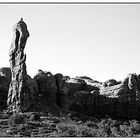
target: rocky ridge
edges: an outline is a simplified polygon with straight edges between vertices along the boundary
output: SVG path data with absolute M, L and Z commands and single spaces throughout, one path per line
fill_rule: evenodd
M 98 117 L 107 116 L 122 118 L 132 119 L 134 118 L 139 119 L 140 113 L 140 75 L 134 74 L 130 74 L 122 81 L 117 81 L 113 79 L 110 79 L 102 83 L 85 76 L 70 78 L 69 76 L 65 76 L 60 73 L 54 74 L 54 75 L 50 72 L 39 70 L 36 75 L 32 78 L 27 74 L 26 67 L 26 54 L 24 54 L 24 50 L 29 34 L 26 23 L 21 19 L 14 27 L 14 38 L 10 50 L 9 54 L 10 58 L 10 68 L 0 68 L 0 98 L 1 96 L 0 105 L 1 110 L 6 109 L 10 112 L 14 114 L 14 113 L 35 111 L 43 111 L 48 113 L 52 111 L 54 112 L 58 112 L 58 115 L 62 111 L 73 111 L 81 113 L 90 116 Z

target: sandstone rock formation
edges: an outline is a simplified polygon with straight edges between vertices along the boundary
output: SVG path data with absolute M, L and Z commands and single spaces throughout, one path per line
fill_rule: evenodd
M 56 103 L 56 94 L 57 88 L 55 78 L 50 72 L 45 72 L 41 70 L 37 71 L 39 72 L 34 76 L 34 78 L 37 82 L 39 90 L 39 95 L 41 99 L 42 100 L 43 100 L 48 103 Z
M 109 86 L 105 87 L 101 87 L 100 91 L 100 95 L 105 95 L 107 97 L 115 98 L 121 96 L 119 95 L 127 94 L 128 93 L 128 89 L 127 85 L 122 84 L 118 84 L 118 85 L 111 86 L 107 87 Z
M 73 96 L 73 102 L 71 106 L 71 109 L 75 111 L 82 112 L 83 112 L 88 115 L 93 116 L 104 116 L 108 115 L 113 117 L 117 117 L 130 119 L 135 118 L 140 119 L 139 117 L 140 113 L 140 86 L 139 80 L 140 82 L 140 76 L 135 74 L 129 74 L 122 82 L 118 82 L 112 79 L 105 82 L 101 86 L 99 92 L 98 90 L 94 90 L 90 92 L 84 91 L 77 91 Z
M 60 108 L 64 108 L 66 110 L 70 109 L 69 108 L 69 106 L 70 100 L 68 96 L 69 86 L 67 82 L 66 84 L 66 80 L 70 79 L 68 77 L 64 77 L 62 74 L 58 73 L 56 74 L 55 75 L 56 82 L 57 88 L 57 93 L 56 91 L 57 99 L 57 103 Z
M 117 81 L 113 79 L 110 79 L 102 83 L 94 80 L 86 76 L 71 78 L 68 76 L 64 76 L 59 73 L 54 75 L 50 72 L 39 70 L 33 79 L 27 74 L 25 60 L 26 62 L 26 55 L 24 54 L 24 50 L 29 33 L 27 29 L 27 26 L 22 18 L 14 27 L 14 38 L 10 50 L 9 54 L 10 58 L 10 68 L 4 68 L 0 69 L 0 109 L 6 106 L 6 101 L 7 99 L 8 111 L 13 112 L 21 112 L 33 110 L 36 108 L 42 110 L 42 108 L 49 111 L 54 109 L 54 112 L 59 111 L 60 108 L 67 110 L 69 109 L 75 111 L 91 116 L 104 116 L 108 115 L 110 116 L 131 119 L 135 118 L 140 119 L 140 75 L 134 74 L 130 74 L 122 81 Z M 8 93 L 8 99 L 6 98 Z
M 86 91 L 78 91 L 74 93 L 73 98 L 73 103 L 71 107 L 72 110 L 86 114 L 87 112 L 87 98 L 90 93 Z
M 10 112 L 23 112 L 29 109 L 30 107 L 30 97 L 29 99 L 30 94 L 27 92 L 26 83 L 26 82 L 28 78 L 26 70 L 26 63 L 25 65 L 26 58 L 26 54 L 24 54 L 24 50 L 26 43 L 27 39 L 29 36 L 29 32 L 28 32 L 26 23 L 24 22 L 22 18 L 21 19 L 16 25 L 15 25 L 13 30 L 14 32 L 14 37 L 11 46 L 9 54 L 10 58 L 10 65 L 12 77 L 9 89 L 8 98 L 7 102 L 8 108 Z
M 86 84 L 83 80 L 75 78 L 71 78 L 67 80 L 66 83 L 68 83 L 69 87 L 68 95 L 71 97 L 71 95 L 72 97 L 74 93 L 78 91 L 84 90 Z
M 102 83 L 92 79 L 86 76 L 80 76 L 82 77 L 77 77 L 77 79 L 79 79 L 85 82 L 86 84 L 84 88 L 86 88 L 83 90 L 88 91 L 90 91 L 88 92 L 95 90 L 99 90 L 102 84 Z
M 27 81 L 26 79 L 25 83 L 24 87 L 25 85 L 25 89 L 26 95 L 25 93 L 26 96 L 25 97 L 27 101 L 26 107 L 27 106 L 29 110 L 34 110 L 35 106 L 36 106 L 39 99 L 39 90 L 38 85 L 36 80 L 31 78 L 30 76 L 27 76 Z
M 113 86 L 118 84 L 118 82 L 117 81 L 113 79 L 110 79 L 105 82 L 103 84 L 107 86 Z
M 102 103 L 99 103 L 99 91 L 95 90 L 97 91 L 95 91 L 91 93 L 87 91 L 79 91 L 75 92 L 75 93 L 73 97 L 73 101 L 71 106 L 70 109 L 75 111 L 78 112 L 83 113 L 90 116 L 95 116 L 99 114 L 99 105 Z

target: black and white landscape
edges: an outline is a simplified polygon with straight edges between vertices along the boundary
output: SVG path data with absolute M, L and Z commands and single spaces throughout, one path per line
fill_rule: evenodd
M 61 4 L 63 5 L 50 4 L 38 5 L 19 4 L 15 5 L 0 5 L 0 15 L 1 19 L 0 34 L 1 38 L 0 42 L 1 50 L 0 60 L 1 64 L 0 73 L 0 137 L 140 137 L 140 67 L 139 63 L 140 57 L 139 53 L 140 43 L 140 4 L 95 4 L 87 5 Z M 10 37 L 14 36 L 10 45 Z M 39 70 L 34 74 L 34 68 Z M 14 22 L 18 23 L 13 26 Z M 13 35 L 12 32 L 12 25 L 13 27 Z M 125 74 L 122 79 L 122 74 Z M 98 76 L 100 80 L 98 81 Z

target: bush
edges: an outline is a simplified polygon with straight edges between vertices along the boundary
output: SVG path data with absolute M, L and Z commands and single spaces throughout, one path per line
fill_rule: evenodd
M 133 135 L 133 133 L 131 127 L 130 127 L 127 125 L 120 125 L 119 129 L 120 127 L 120 132 L 122 137 L 132 137 Z
M 102 132 L 104 132 L 109 136 L 111 132 L 110 128 L 111 122 L 111 120 L 109 119 L 102 119 L 100 123 L 98 125 L 99 130 Z
M 128 122 L 130 123 L 130 127 L 132 130 L 134 134 L 140 134 L 140 125 L 138 121 L 136 120 L 132 120 Z
M 98 129 L 98 125 L 96 123 L 89 121 L 86 123 L 87 127 L 89 127 L 93 128 Z
M 72 137 L 77 136 L 77 131 L 75 127 L 68 125 L 62 124 L 58 126 L 59 130 L 60 136 L 68 137 Z
M 91 128 L 93 127 L 88 127 L 84 124 L 79 126 L 78 125 L 79 132 L 78 130 L 78 135 L 81 137 L 107 137 L 107 134 L 106 133 L 99 130 L 100 129 Z
M 15 114 L 11 116 L 9 120 L 9 125 L 13 125 L 22 124 L 26 124 L 27 122 L 27 118 L 25 114 Z
M 119 131 L 117 127 L 112 127 L 110 128 L 111 132 L 111 136 L 114 137 L 120 137 Z

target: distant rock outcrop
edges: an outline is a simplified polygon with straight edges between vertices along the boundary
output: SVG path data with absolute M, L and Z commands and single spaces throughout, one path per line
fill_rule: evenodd
M 118 84 L 118 82 L 117 81 L 113 79 L 110 79 L 105 82 L 103 84 L 107 86 L 113 86 Z
M 105 95 L 107 97 L 115 98 L 120 96 L 121 95 L 127 94 L 128 93 L 128 89 L 127 85 L 122 84 L 118 84 L 118 85 L 103 87 L 101 87 L 100 91 L 100 95 Z
M 99 92 L 98 90 L 94 90 L 90 92 L 84 91 L 77 91 L 73 96 L 73 102 L 71 106 L 71 109 L 75 111 L 82 112 L 83 112 L 88 115 L 95 116 L 105 116 L 107 115 L 115 117 L 131 119 L 135 118 L 140 119 L 139 117 L 140 113 L 140 76 L 135 74 L 129 74 L 122 82 L 118 82 L 112 79 L 105 82 L 101 86 Z
M 28 78 L 26 70 L 26 65 L 25 63 L 26 59 L 26 55 L 24 54 L 24 50 L 26 43 L 27 39 L 29 36 L 29 32 L 28 32 L 26 23 L 24 22 L 22 18 L 21 19 L 14 27 L 14 36 L 10 50 L 9 54 L 10 58 L 10 65 L 12 77 L 9 89 L 7 104 L 8 106 L 8 110 L 11 112 L 23 112 L 29 109 L 31 104 L 31 102 L 29 90 L 28 91 L 26 80 L 27 82 Z

